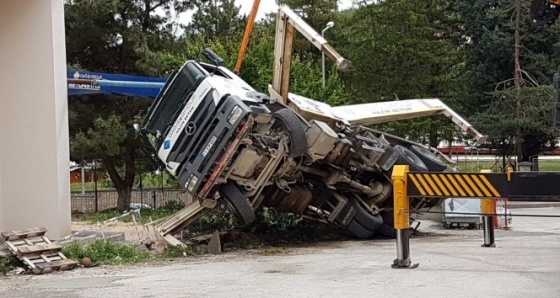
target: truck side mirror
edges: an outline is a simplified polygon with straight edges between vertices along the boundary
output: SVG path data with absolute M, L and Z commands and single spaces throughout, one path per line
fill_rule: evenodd
M 210 49 L 209 48 L 205 48 L 202 52 L 206 59 L 207 59 L 213 63 L 214 65 L 219 66 L 223 64 L 224 60 Z

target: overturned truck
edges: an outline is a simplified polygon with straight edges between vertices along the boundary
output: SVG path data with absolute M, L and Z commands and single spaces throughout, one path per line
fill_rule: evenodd
M 186 207 L 157 225 L 156 229 L 170 244 L 178 244 L 173 235 L 221 203 L 226 203 L 244 225 L 255 220 L 255 210 L 261 206 L 271 207 L 279 211 L 296 213 L 310 219 L 342 225 L 358 238 L 369 238 L 375 235 L 393 236 L 392 219 L 392 188 L 390 174 L 395 164 L 409 164 L 412 171 L 447 171 L 452 162 L 434 149 L 366 126 L 385 122 L 439 114 L 444 114 L 463 130 L 481 142 L 486 138 L 438 99 L 404 100 L 389 102 L 332 107 L 324 103 L 288 92 L 292 37 L 296 29 L 335 62 L 340 71 L 347 69 L 350 63 L 329 46 L 326 41 L 288 8 L 284 6 L 278 10 L 274 68 L 274 78 L 268 95 L 258 92 L 227 68 L 220 66 L 223 60 L 208 49 L 203 52 L 212 63 L 189 61 L 169 79 L 151 107 L 143 123 L 136 126 L 137 132 L 148 139 L 156 152 L 157 157 L 194 199 Z

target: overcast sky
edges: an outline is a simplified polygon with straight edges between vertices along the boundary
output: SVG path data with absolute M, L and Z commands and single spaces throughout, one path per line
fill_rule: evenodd
M 277 7 L 274 0 L 261 0 L 260 6 L 258 12 L 257 19 L 261 19 L 268 13 L 276 11 Z M 251 9 L 253 4 L 253 0 L 236 0 L 236 4 L 241 6 L 241 13 L 248 15 Z M 345 9 L 351 6 L 351 0 L 339 0 L 339 9 Z
M 257 20 L 264 18 L 268 13 L 275 12 L 278 8 L 276 4 L 275 0 L 261 0 L 259 10 L 258 8 Z M 253 4 L 253 0 L 236 0 L 236 5 L 241 7 L 240 13 L 248 15 L 250 12 Z M 189 23 L 191 18 L 192 14 L 187 12 L 179 17 L 179 22 L 185 24 Z M 350 7 L 352 3 L 352 0 L 339 0 L 339 9 L 345 9 Z

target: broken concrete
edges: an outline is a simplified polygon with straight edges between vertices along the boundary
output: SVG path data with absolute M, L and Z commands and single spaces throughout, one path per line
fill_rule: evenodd
M 221 254 L 222 252 L 220 237 L 220 235 L 219 231 L 215 231 L 213 234 L 211 239 L 208 244 L 208 252 L 212 254 Z

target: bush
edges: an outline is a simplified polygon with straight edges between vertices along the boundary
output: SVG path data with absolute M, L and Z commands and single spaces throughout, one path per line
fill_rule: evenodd
M 193 234 L 208 233 L 218 230 L 230 230 L 236 228 L 237 221 L 235 217 L 228 209 L 224 204 L 220 204 L 213 209 L 209 212 L 205 214 L 199 219 L 188 226 L 188 231 Z
M 24 266 L 22 262 L 14 256 L 12 255 L 6 255 L 8 256 L 4 256 L 0 257 L 0 275 L 4 276 L 10 271 L 16 267 L 22 267 Z
M 297 226 L 302 220 L 302 216 L 298 214 L 291 213 L 285 212 L 280 212 L 272 208 L 262 207 L 257 212 L 257 217 L 260 222 L 265 225 L 267 229 L 273 228 L 279 230 L 284 231 L 291 230 Z

